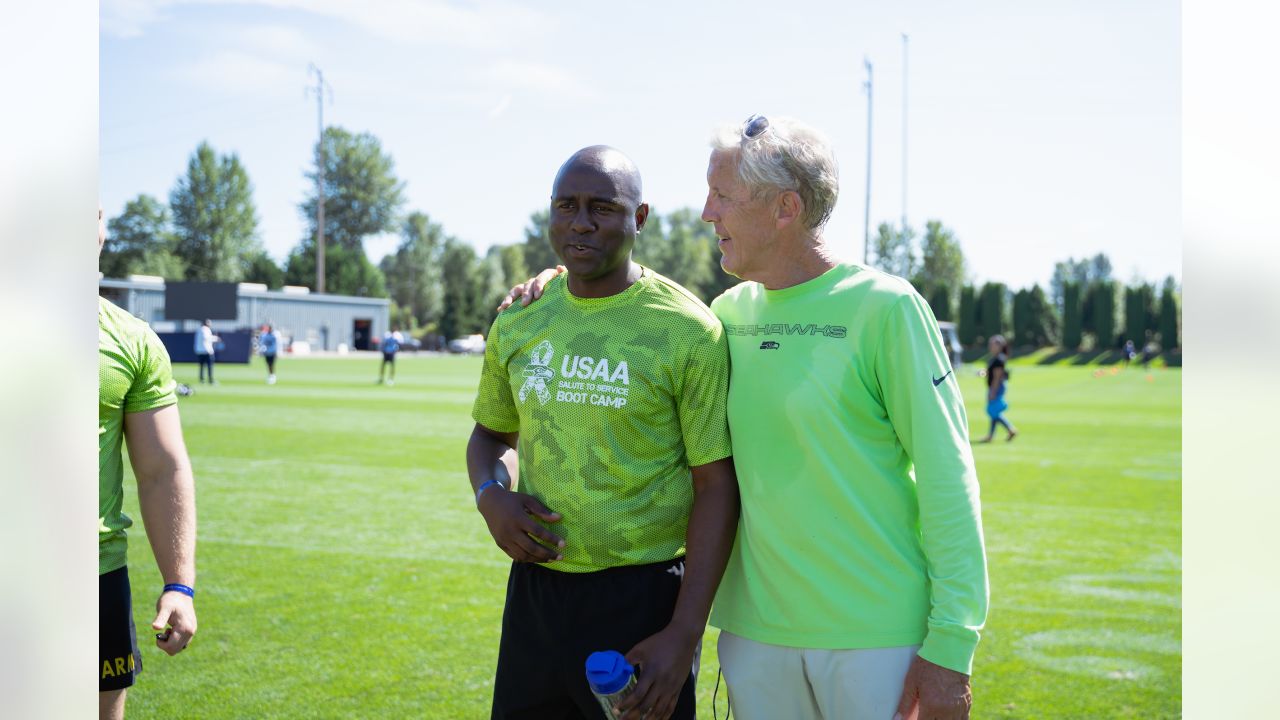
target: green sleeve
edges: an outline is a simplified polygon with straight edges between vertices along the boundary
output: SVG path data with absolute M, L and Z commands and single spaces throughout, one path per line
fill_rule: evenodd
M 958 672 L 971 673 L 973 657 L 987 613 L 989 594 L 978 485 L 967 430 L 968 426 L 959 385 L 946 354 L 933 313 L 918 293 L 910 292 L 896 301 L 888 313 L 876 364 L 888 416 L 915 469 L 921 537 L 931 585 L 930 610 L 927 635 L 918 654 L 926 660 Z
M 173 377 L 170 359 L 166 349 L 154 331 L 148 327 L 144 327 L 137 339 L 136 348 L 131 359 L 133 365 L 133 378 L 124 400 L 123 409 L 124 413 L 135 413 L 168 406 L 176 402 L 176 383 Z
M 492 325 L 486 341 L 485 356 L 477 395 L 473 406 L 472 417 L 477 423 L 497 432 L 517 432 L 520 426 L 519 418 L 512 392 L 506 363 L 500 349 L 499 316 Z
M 689 465 L 695 467 L 726 458 L 732 454 L 727 418 L 727 403 L 729 367 L 728 345 L 723 326 L 716 322 L 703 338 L 690 346 L 682 379 L 677 390 L 677 410 Z

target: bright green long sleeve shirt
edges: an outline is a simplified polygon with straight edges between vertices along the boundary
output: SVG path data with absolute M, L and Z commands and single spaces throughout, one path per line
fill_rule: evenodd
M 729 420 L 743 509 L 738 538 L 715 602 L 711 624 L 755 641 L 786 646 L 832 649 L 883 647 L 922 644 L 919 655 L 936 664 L 968 674 L 989 603 L 978 488 L 961 394 L 930 308 L 906 281 L 858 265 L 844 264 L 800 285 L 772 292 L 755 282 L 744 282 L 713 301 L 712 309 L 726 326 L 731 358 Z

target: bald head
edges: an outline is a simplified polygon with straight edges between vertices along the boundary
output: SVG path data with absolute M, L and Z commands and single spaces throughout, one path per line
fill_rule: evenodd
M 642 182 L 638 168 L 628 156 L 615 148 L 603 145 L 596 145 L 580 149 L 568 158 L 558 171 L 553 186 L 554 198 L 563 178 L 571 172 L 580 170 L 597 172 L 608 177 L 612 185 L 633 208 L 642 204 Z

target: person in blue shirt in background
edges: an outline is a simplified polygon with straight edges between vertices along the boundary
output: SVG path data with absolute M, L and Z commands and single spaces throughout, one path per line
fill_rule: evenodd
M 382 384 L 384 380 L 384 373 L 390 364 L 390 377 L 386 381 L 386 385 L 393 386 L 395 381 L 395 356 L 404 338 L 395 326 L 390 331 L 384 334 L 381 343 L 381 347 L 383 354 L 383 360 L 380 368 L 378 384 Z
M 258 339 L 258 347 L 260 354 L 265 358 L 268 372 L 266 383 L 273 386 L 276 382 L 275 363 L 280 343 L 279 336 L 272 325 L 268 324 Z

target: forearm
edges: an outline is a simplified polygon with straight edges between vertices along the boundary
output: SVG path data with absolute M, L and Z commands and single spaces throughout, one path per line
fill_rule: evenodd
M 491 479 L 496 479 L 509 489 L 513 489 L 513 478 L 518 476 L 517 456 L 515 451 L 516 433 L 507 434 L 495 433 L 478 424 L 473 430 L 466 452 L 467 469 L 473 493 L 478 492 L 481 485 Z
M 687 531 L 684 575 L 670 625 L 696 641 L 703 633 L 715 594 L 731 553 L 739 519 L 739 493 L 731 459 L 727 458 L 695 469 L 694 498 Z
M 178 583 L 195 587 L 195 571 L 196 517 L 194 479 L 190 465 L 184 458 L 175 458 L 165 467 L 137 473 L 139 503 L 147 536 L 164 583 Z

